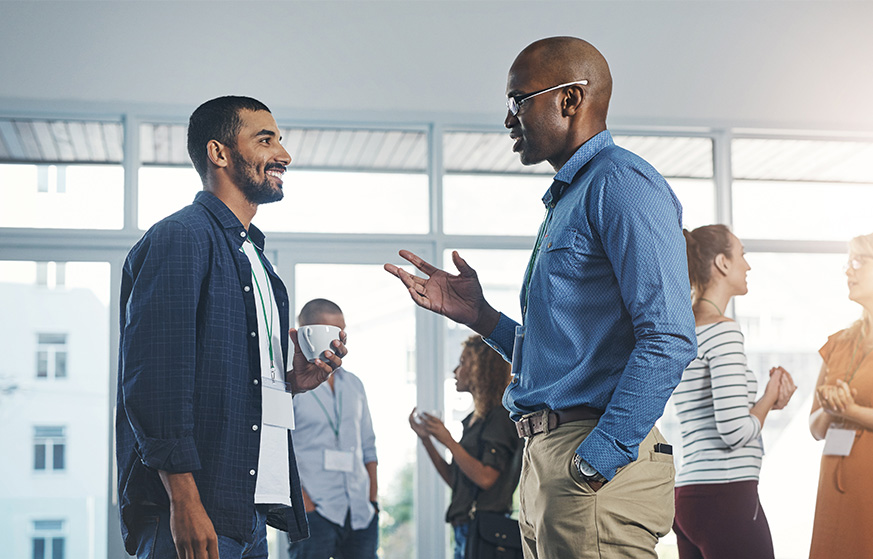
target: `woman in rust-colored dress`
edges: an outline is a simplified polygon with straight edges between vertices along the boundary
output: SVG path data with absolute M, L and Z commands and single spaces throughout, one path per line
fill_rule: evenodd
M 825 452 L 822 458 L 810 559 L 857 558 L 873 558 L 873 234 L 854 238 L 849 245 L 849 260 L 846 270 L 850 299 L 864 307 L 862 318 L 851 327 L 831 336 L 820 351 L 824 361 L 817 383 L 815 398 L 810 419 L 810 430 L 817 440 L 826 439 Z

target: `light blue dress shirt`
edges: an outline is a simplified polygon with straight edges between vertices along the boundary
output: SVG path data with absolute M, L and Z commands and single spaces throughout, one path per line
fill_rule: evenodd
M 370 523 L 375 511 L 369 500 L 370 480 L 364 464 L 377 461 L 374 430 L 363 384 L 357 376 L 339 367 L 334 373 L 334 391 L 326 381 L 312 391 L 298 394 L 294 399 L 295 428 L 294 432 L 295 450 L 301 483 L 321 516 L 340 526 L 344 526 L 347 513 L 351 512 L 351 526 L 353 530 L 365 529 Z M 352 471 L 346 472 L 325 469 L 325 449 L 353 452 Z
M 578 446 L 577 453 L 609 480 L 618 468 L 636 459 L 639 445 L 661 414 L 686 365 L 696 356 L 696 341 L 682 225 L 682 207 L 664 178 L 643 159 L 615 145 L 608 130 L 586 141 L 559 171 L 543 199 L 549 214 L 540 249 L 532 266 L 529 287 L 522 290 L 525 332 L 519 371 L 505 392 L 504 404 L 517 421 L 522 415 L 547 408 L 560 410 L 583 404 L 605 411 L 594 431 Z M 503 314 L 487 341 L 511 361 L 516 323 Z

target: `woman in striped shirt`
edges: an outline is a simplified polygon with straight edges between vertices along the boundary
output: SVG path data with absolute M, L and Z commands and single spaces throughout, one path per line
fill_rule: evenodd
M 751 269 L 744 257 L 742 242 L 723 225 L 709 225 L 685 232 L 699 355 L 687 367 L 673 397 L 681 426 L 683 446 L 683 462 L 676 479 L 676 511 L 673 529 L 677 536 L 680 559 L 773 559 L 774 553 L 768 524 L 758 498 L 757 486 L 763 453 L 760 432 L 768 412 L 785 406 L 796 388 L 790 374 L 781 367 L 773 367 L 763 397 L 755 401 L 758 385 L 756 377 L 747 367 L 742 334 L 736 322 L 723 315 L 731 297 L 747 293 L 746 273 Z

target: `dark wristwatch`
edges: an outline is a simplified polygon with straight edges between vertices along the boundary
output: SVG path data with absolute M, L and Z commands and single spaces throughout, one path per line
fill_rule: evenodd
M 371 505 L 374 507 L 376 512 L 379 513 L 380 511 L 380 509 L 378 501 L 374 500 L 369 502 L 372 504 Z
M 592 482 L 606 483 L 607 479 L 585 460 L 581 458 L 578 454 L 574 454 L 574 463 L 581 476 L 587 481 Z

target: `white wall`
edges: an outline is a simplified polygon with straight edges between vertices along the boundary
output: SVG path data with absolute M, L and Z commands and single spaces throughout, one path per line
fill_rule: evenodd
M 602 50 L 612 65 L 616 85 L 612 111 L 612 124 L 755 126 L 872 131 L 873 66 L 870 62 L 873 51 L 873 3 L 824 1 L 579 1 L 573 2 L 493 1 L 321 2 L 201 1 L 155 2 L 118 1 L 0 2 L 0 109 L 21 106 L 23 100 L 70 100 L 168 105 L 190 108 L 211 97 L 229 93 L 246 94 L 265 100 L 281 118 L 338 117 L 373 121 L 386 115 L 443 113 L 498 124 L 502 121 L 505 74 L 516 53 L 531 41 L 549 35 L 570 34 L 587 38 Z

